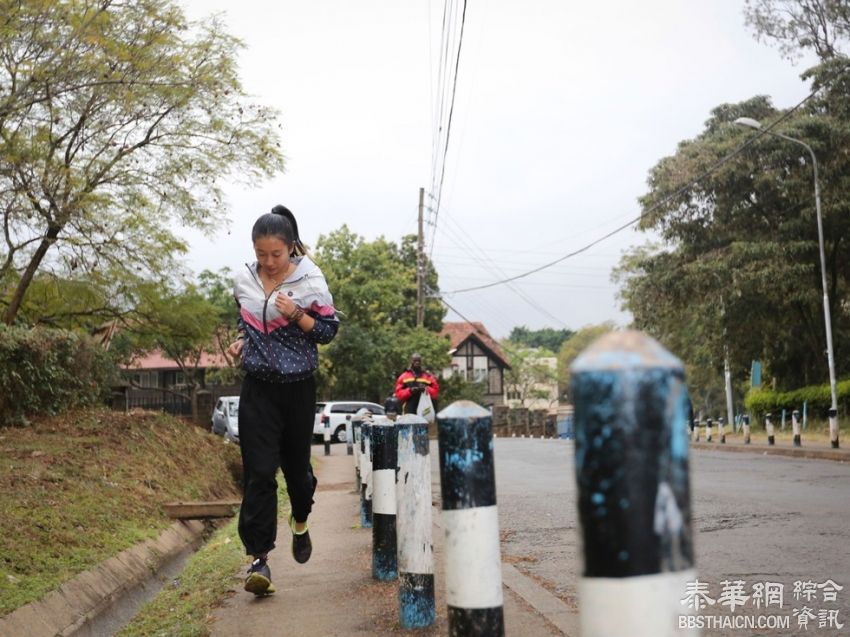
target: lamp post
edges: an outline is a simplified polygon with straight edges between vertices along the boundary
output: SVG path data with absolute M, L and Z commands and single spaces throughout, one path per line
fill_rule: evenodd
M 817 160 L 812 148 L 803 141 L 763 128 L 760 122 L 751 118 L 742 117 L 735 120 L 735 124 L 764 132 L 771 135 L 802 146 L 807 150 L 812 159 L 815 201 L 823 294 L 823 303 L 830 385 L 831 397 L 831 407 L 829 411 L 829 423 L 831 443 L 833 448 L 839 448 L 838 429 L 836 381 L 835 371 L 830 308 L 829 304 L 821 210 Z

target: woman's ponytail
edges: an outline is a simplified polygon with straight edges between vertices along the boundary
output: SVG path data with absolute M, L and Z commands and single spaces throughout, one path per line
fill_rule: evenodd
M 278 204 L 272 208 L 271 213 L 276 215 L 280 215 L 288 221 L 292 231 L 292 252 L 291 256 L 302 256 L 307 254 L 307 249 L 300 239 L 297 222 L 293 214 L 289 209 L 282 205 Z

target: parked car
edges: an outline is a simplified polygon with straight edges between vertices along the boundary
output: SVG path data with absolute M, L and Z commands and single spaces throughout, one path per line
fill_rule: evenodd
M 211 423 L 211 430 L 213 434 L 223 435 L 226 439 L 239 443 L 238 413 L 240 396 L 222 396 L 215 405 L 212 416 Z
M 362 401 L 331 401 L 327 402 L 317 402 L 316 407 L 314 426 L 314 437 L 318 442 L 324 439 L 325 423 L 330 423 L 331 441 L 346 442 L 346 432 L 345 427 L 347 414 L 352 416 L 359 410 L 365 407 L 374 415 L 384 416 L 385 412 L 383 407 L 375 403 Z

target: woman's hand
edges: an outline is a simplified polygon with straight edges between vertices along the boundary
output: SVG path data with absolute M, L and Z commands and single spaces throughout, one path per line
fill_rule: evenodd
M 275 299 L 275 306 L 280 313 L 285 317 L 288 318 L 295 312 L 297 307 L 293 300 L 285 294 L 278 293 Z
M 244 339 L 238 339 L 229 345 L 227 352 L 230 356 L 235 357 L 240 357 L 244 346 Z

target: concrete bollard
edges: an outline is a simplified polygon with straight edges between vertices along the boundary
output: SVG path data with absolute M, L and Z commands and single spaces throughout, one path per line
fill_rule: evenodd
M 839 448 L 839 430 L 837 409 L 831 407 L 828 411 L 829 428 L 832 448 Z
M 713 422 L 711 418 L 706 418 L 705 424 L 706 442 L 712 442 L 712 426 Z
M 750 423 L 750 417 L 747 413 L 742 416 L 742 426 L 744 438 L 744 444 L 751 444 Z
M 687 429 L 688 403 L 682 363 L 650 337 L 635 331 L 615 331 L 599 339 L 578 356 L 571 368 L 576 418 L 575 466 L 578 491 L 578 508 L 585 556 L 583 578 L 579 581 L 580 634 L 584 636 L 629 637 L 687 635 L 699 635 L 699 629 L 683 629 L 679 616 L 689 611 L 680 602 L 695 578 L 690 496 Z
M 346 439 L 347 455 L 353 455 L 353 438 L 352 421 L 352 417 L 349 413 L 346 417 L 345 429 L 346 433 Z
M 397 446 L 394 423 L 388 420 L 379 423 L 373 422 L 371 429 L 372 459 L 372 481 L 373 485 L 372 506 L 372 530 L 373 534 L 372 571 L 373 578 L 382 581 L 391 581 L 397 579 L 396 492 L 395 484 L 397 460 Z
M 432 527 L 431 467 L 429 449 L 428 422 L 420 416 L 410 414 L 399 417 L 396 422 L 397 454 L 396 493 L 396 508 L 397 554 L 399 585 L 400 622 L 403 629 L 416 629 L 432 625 L 436 619 L 433 558 Z
M 699 416 L 694 420 L 693 439 L 694 442 L 700 442 L 700 420 Z
M 331 456 L 330 445 L 331 433 L 330 428 L 330 424 L 329 420 L 324 423 L 323 441 L 324 439 L 324 456 Z
M 801 447 L 801 440 L 800 417 L 800 412 L 796 409 L 792 411 L 791 417 L 792 423 L 793 442 L 793 446 L 797 447 Z
M 725 421 L 723 417 L 718 418 L 718 435 L 720 444 L 725 444 L 726 440 L 724 426 Z
M 768 412 L 765 416 L 765 426 L 767 434 L 768 440 L 768 445 L 772 446 L 775 445 L 775 437 L 774 426 L 772 422 L 772 414 Z
M 354 452 L 354 461 L 357 493 L 361 492 L 360 458 L 361 454 L 361 429 L 362 421 L 359 416 L 355 416 L 352 420 L 352 433 Z
M 372 506 L 372 480 L 371 441 L 371 434 L 372 424 L 370 420 L 364 420 L 361 425 L 361 462 L 360 466 L 361 482 L 361 526 L 364 528 L 372 528 L 372 521 L 373 517 Z
M 442 516 L 445 533 L 445 570 L 449 628 L 449 635 L 453 637 L 502 637 L 504 633 L 503 600 L 499 534 L 490 411 L 470 401 L 457 401 L 437 414 L 442 503 Z

